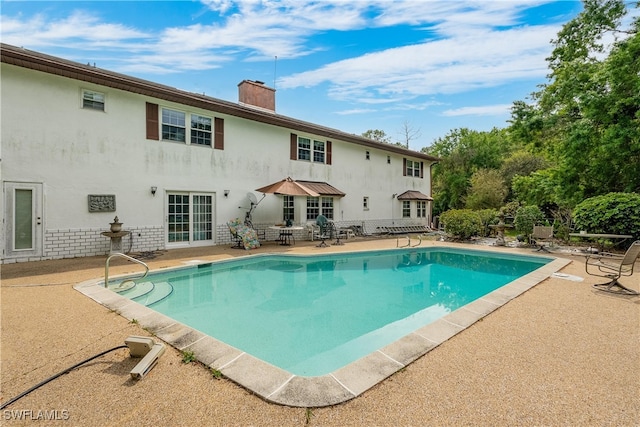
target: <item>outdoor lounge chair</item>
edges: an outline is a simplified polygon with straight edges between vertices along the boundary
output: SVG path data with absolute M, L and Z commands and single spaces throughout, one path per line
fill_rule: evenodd
M 537 251 L 551 252 L 544 246 L 544 242 L 553 239 L 553 226 L 536 226 L 534 225 L 532 234 L 530 236 L 530 243 L 534 244 L 539 246 Z
M 624 255 L 613 254 L 605 252 L 587 255 L 585 263 L 585 269 L 587 274 L 611 279 L 610 282 L 599 284 L 593 284 L 595 288 L 608 292 L 630 295 L 640 295 L 640 292 L 630 289 L 619 283 L 618 279 L 623 276 L 632 276 L 636 261 L 640 256 L 640 240 L 636 240 L 629 248 Z M 590 272 L 590 266 L 592 267 Z
M 242 223 L 239 218 L 235 218 L 227 223 L 231 236 L 235 240 L 235 244 L 232 248 L 244 249 L 247 250 L 256 248 L 260 246 L 257 236 L 256 230 Z

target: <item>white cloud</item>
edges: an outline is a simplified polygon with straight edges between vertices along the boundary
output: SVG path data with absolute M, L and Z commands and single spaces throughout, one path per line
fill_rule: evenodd
M 70 43 L 86 49 L 109 46 L 114 47 L 124 47 L 123 42 L 136 39 L 145 39 L 150 36 L 144 32 L 120 24 L 102 23 L 96 17 L 84 12 L 74 12 L 68 18 L 56 20 L 48 20 L 42 13 L 25 20 L 2 16 L 2 39 L 3 43 L 26 47 L 51 46 Z
M 92 12 L 74 12 L 66 19 L 49 19 L 43 14 L 27 19 L 2 16 L 2 42 L 37 49 L 44 46 L 63 46 L 79 51 L 88 50 L 111 60 L 124 56 L 114 68 L 124 72 L 137 71 L 161 73 L 213 69 L 233 61 L 286 60 L 307 56 L 324 49 L 341 50 L 342 46 L 313 45 L 308 42 L 314 35 L 328 31 L 347 31 L 408 24 L 420 30 L 415 44 L 371 53 L 323 65 L 318 68 L 282 77 L 278 82 L 279 89 L 314 86 L 329 82 L 329 96 L 338 100 L 351 99 L 366 103 L 407 102 L 418 96 L 440 93 L 453 93 L 473 88 L 488 87 L 516 79 L 545 76 L 546 70 L 545 56 L 549 53 L 549 41 L 560 27 L 515 27 L 508 30 L 495 29 L 519 24 L 519 15 L 524 9 L 546 2 L 541 0 L 525 1 L 349 1 L 340 0 L 308 1 L 301 0 L 259 1 L 206 0 L 202 2 L 218 17 L 192 25 L 144 31 L 116 23 L 104 22 Z
M 371 53 L 358 57 L 327 64 L 318 69 L 281 78 L 278 84 L 279 88 L 309 87 L 328 82 L 332 85 L 330 94 L 339 100 L 369 95 L 375 97 L 418 96 L 441 93 L 454 93 L 476 88 L 489 87 L 506 83 L 513 80 L 544 77 L 547 71 L 545 58 L 550 50 L 549 41 L 558 30 L 554 25 L 511 29 L 502 31 L 488 30 L 474 35 L 443 39 Z
M 463 107 L 454 109 L 446 110 L 442 112 L 442 116 L 450 117 L 461 116 L 489 116 L 502 115 L 509 114 L 511 110 L 512 104 L 498 104 L 496 105 L 490 105 L 470 107 Z

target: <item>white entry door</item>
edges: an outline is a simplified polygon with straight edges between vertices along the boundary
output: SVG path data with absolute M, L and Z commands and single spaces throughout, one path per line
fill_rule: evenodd
M 4 182 L 5 210 L 5 258 L 42 257 L 43 245 L 43 218 L 42 183 Z

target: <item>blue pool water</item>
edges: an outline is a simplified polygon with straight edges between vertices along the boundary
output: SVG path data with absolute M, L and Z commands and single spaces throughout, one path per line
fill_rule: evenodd
M 121 293 L 191 327 L 274 365 L 300 376 L 317 376 L 329 373 L 376 350 L 518 278 L 548 263 L 551 259 L 444 248 L 414 249 L 307 256 L 271 255 L 249 257 L 150 275 L 134 288 Z

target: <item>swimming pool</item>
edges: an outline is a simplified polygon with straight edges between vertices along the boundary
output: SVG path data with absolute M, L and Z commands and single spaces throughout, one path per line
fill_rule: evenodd
M 203 363 L 221 370 L 225 375 L 269 400 L 295 406 L 323 406 L 352 398 L 490 312 L 550 274 L 551 269 L 534 278 L 535 283 L 516 283 L 547 265 L 554 259 L 448 248 L 416 248 L 381 251 L 308 256 L 294 255 L 260 255 L 206 264 L 149 275 L 140 286 L 153 282 L 160 291 L 136 295 L 136 288 L 115 297 L 110 291 L 103 290 L 86 293 L 94 299 L 97 293 L 110 292 L 112 304 L 126 317 L 135 318 L 159 337 L 173 343 L 179 349 L 191 349 Z M 265 369 L 270 371 L 269 384 L 264 383 Z M 137 303 L 124 302 L 126 293 Z M 317 399 L 319 388 L 323 396 Z

